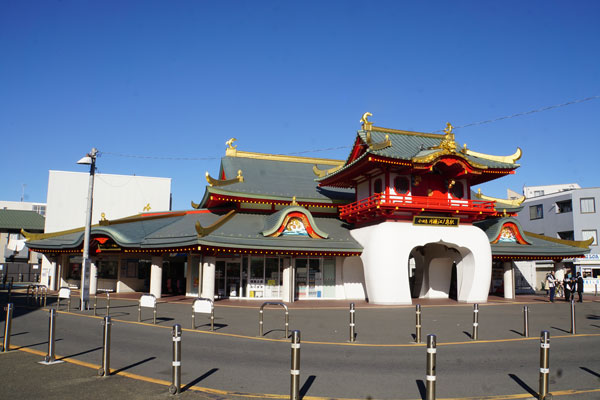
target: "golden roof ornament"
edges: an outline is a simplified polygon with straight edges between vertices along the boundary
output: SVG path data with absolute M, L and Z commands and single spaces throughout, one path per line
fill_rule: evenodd
M 296 196 L 293 196 L 292 201 L 290 205 L 293 206 L 299 206 L 299 205 L 296 200 Z
M 237 150 L 237 145 L 234 146 L 233 143 L 238 140 L 235 138 L 230 138 L 229 140 L 224 143 L 227 145 L 226 152 L 226 156 L 236 156 Z
M 144 206 L 143 211 L 146 212 L 147 212 L 151 210 L 151 208 L 150 203 L 148 203 Z
M 372 122 L 368 121 L 367 118 L 373 115 L 371 114 L 373 113 L 367 112 L 362 115 L 360 122 L 362 125 L 362 129 L 365 131 L 371 131 L 372 129 Z
M 455 152 L 457 147 L 457 145 L 455 141 L 455 135 L 452 133 L 453 127 L 450 122 L 447 122 L 446 127 L 446 129 L 444 129 L 445 134 L 444 138 L 436 148 L 438 148 L 449 151 L 450 152 Z

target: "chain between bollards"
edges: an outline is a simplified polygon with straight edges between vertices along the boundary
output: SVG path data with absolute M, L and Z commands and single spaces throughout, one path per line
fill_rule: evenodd
M 528 306 L 524 306 L 523 309 L 523 324 L 524 322 L 523 335 L 525 337 L 529 337 L 529 311 Z
M 573 335 L 577 334 L 576 333 L 576 325 L 575 306 L 575 301 L 573 300 L 571 300 L 571 326 L 570 333 Z
M 349 316 L 349 341 L 351 342 L 355 342 L 355 305 L 354 303 L 350 303 Z
M 299 330 L 292 331 L 291 344 L 291 367 L 290 400 L 300 400 L 300 395 L 299 393 L 300 389 L 299 385 L 300 381 L 300 348 L 301 336 Z
M 55 337 L 55 323 L 57 312 L 56 314 L 56 309 L 49 309 L 49 330 L 48 347 L 48 351 L 45 357 L 45 363 L 51 363 L 55 362 L 55 343 L 54 345 Z
M 112 325 L 110 316 L 105 316 L 102 324 L 104 328 L 103 331 L 103 343 L 102 362 L 102 366 L 98 371 L 98 375 L 101 376 L 106 377 L 110 375 L 110 347 L 111 329 L 111 325 Z
M 181 389 L 181 347 L 182 329 L 180 324 L 175 324 L 172 329 L 173 343 L 173 350 L 172 373 L 172 383 L 169 388 L 169 392 L 172 394 L 179 394 Z
M 416 304 L 416 323 L 415 328 L 416 326 L 415 335 L 415 342 L 417 343 L 421 343 L 421 330 L 422 326 L 421 321 L 421 308 L 420 304 Z
M 8 352 L 10 349 L 10 338 L 11 334 L 12 316 L 14 307 L 13 303 L 8 303 L 4 309 L 6 312 L 5 327 L 4 331 L 3 348 L 3 352 Z
M 549 385 L 549 361 L 550 339 L 550 335 L 548 331 L 545 330 L 541 332 L 540 342 L 540 364 L 539 383 L 538 400 L 546 400 L 548 395 Z
M 435 400 L 436 396 L 436 335 L 431 334 L 427 336 L 427 348 L 426 381 L 426 400 Z
M 478 340 L 478 332 L 479 320 L 478 316 L 479 312 L 479 308 L 478 304 L 474 304 L 473 313 L 473 330 L 472 339 L 474 340 Z

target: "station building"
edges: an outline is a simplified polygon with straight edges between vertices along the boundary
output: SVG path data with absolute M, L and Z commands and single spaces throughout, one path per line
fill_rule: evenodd
M 520 149 L 508 156 L 489 155 L 458 146 L 450 123 L 442 134 L 424 133 L 378 127 L 368 120 L 370 113 L 364 114 L 347 160 L 336 160 L 254 153 L 239 150 L 231 138 L 215 178 L 206 172 L 207 185 L 203 198 L 184 211 L 148 212 L 114 220 L 102 219 L 91 230 L 92 271 L 90 293 L 100 288 L 121 291 L 147 291 L 158 297 L 171 293 L 212 298 L 274 299 L 290 302 L 299 299 L 363 299 L 376 304 L 410 304 L 413 298 L 452 298 L 460 302 L 486 302 L 494 280 L 502 280 L 501 292 L 508 298 L 514 297 L 514 262 L 522 260 L 551 259 L 559 265 L 564 258 L 583 257 L 589 250 L 589 241 L 559 240 L 524 231 L 515 218 L 524 199 L 508 200 L 490 198 L 472 190 L 476 185 L 514 173 L 519 166 Z M 51 260 L 49 275 L 58 276 L 54 287 L 79 284 L 66 278 L 69 264 L 81 258 L 85 229 L 80 228 L 67 231 L 39 234 L 24 233 L 30 248 L 43 253 Z M 108 272 L 112 279 L 97 280 Z

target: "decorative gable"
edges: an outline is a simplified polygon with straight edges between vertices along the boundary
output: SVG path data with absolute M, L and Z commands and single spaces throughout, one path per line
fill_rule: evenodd
M 516 224 L 511 222 L 507 222 L 502 225 L 499 235 L 490 243 L 494 244 L 499 243 L 517 243 L 523 245 L 530 245 L 531 243 L 527 242 L 524 238 Z
M 310 237 L 316 239 L 326 239 L 328 234 L 318 229 L 310 212 L 305 208 L 298 206 L 290 206 L 268 217 L 265 224 L 265 230 L 261 233 L 267 237 L 278 237 L 282 236 L 299 237 Z

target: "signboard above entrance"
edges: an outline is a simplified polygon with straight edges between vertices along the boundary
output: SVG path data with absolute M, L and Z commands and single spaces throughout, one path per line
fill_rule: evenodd
M 419 225 L 442 226 L 446 226 L 459 227 L 459 218 L 453 217 L 445 217 L 423 216 L 415 216 L 413 219 L 413 225 Z

